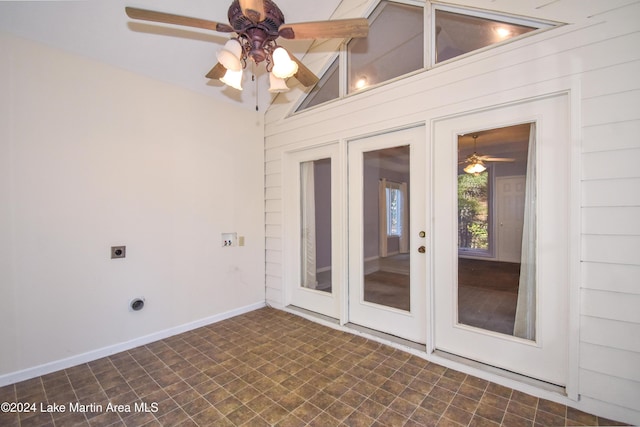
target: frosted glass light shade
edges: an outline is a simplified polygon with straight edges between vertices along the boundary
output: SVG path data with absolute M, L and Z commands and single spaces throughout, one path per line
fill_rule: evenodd
M 286 84 L 285 80 L 277 77 L 273 73 L 269 73 L 270 86 L 269 91 L 269 92 L 274 93 L 278 93 L 285 92 L 289 91 L 289 87 Z
M 219 80 L 221 81 L 229 86 L 234 88 L 238 90 L 242 90 L 242 78 L 243 74 L 242 70 L 236 71 L 231 70 L 227 70 L 226 74 Z
M 240 43 L 235 39 L 231 39 L 226 42 L 224 47 L 217 53 L 217 58 L 220 63 L 228 70 L 235 71 L 240 71 L 242 68 L 241 58 L 242 52 L 242 47 Z
M 464 170 L 467 173 L 471 174 L 475 174 L 480 173 L 486 170 L 486 168 L 483 164 L 478 162 L 479 163 L 473 163 L 465 167 Z
M 271 73 L 276 77 L 283 79 L 288 78 L 294 75 L 298 70 L 298 66 L 296 62 L 292 61 L 287 52 L 284 48 L 279 47 L 274 50 L 273 55 L 273 67 Z

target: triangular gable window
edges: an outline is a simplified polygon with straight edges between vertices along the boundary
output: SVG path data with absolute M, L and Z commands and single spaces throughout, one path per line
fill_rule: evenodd
M 370 22 L 369 37 L 353 39 L 348 43 L 346 52 L 348 77 L 347 86 L 347 93 L 352 93 L 366 88 L 424 68 L 424 7 L 414 6 L 388 1 L 381 1 L 369 18 Z
M 304 100 L 298 109 L 298 111 L 324 103 L 331 100 L 339 98 L 340 94 L 339 89 L 339 75 L 338 71 L 339 65 L 339 57 L 337 57 Z

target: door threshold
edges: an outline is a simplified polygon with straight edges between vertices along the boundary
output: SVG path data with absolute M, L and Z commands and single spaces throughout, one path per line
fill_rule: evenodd
M 314 318 L 312 320 L 318 320 L 329 323 L 335 325 L 339 325 L 339 320 L 313 311 L 302 308 L 293 305 L 289 305 L 284 308 L 288 311 L 298 313 L 302 315 L 307 318 Z
M 441 358 L 479 370 L 485 372 L 534 387 L 539 389 L 566 396 L 566 388 L 562 386 L 540 380 L 510 371 L 473 360 L 437 349 L 432 353 L 432 355 Z
M 316 312 L 292 305 L 285 306 L 285 311 L 300 315 L 308 319 L 328 326 L 337 327 L 342 330 L 376 339 L 380 342 L 387 344 L 395 344 L 408 349 L 416 350 L 422 353 L 426 352 L 426 345 L 415 342 L 389 334 L 352 323 L 340 324 L 339 320 Z
M 427 345 L 412 341 L 389 334 L 380 331 L 355 324 L 351 323 L 346 323 L 344 326 L 347 328 L 385 340 L 402 346 L 407 347 L 424 352 L 426 350 L 426 346 Z
M 565 387 L 556 385 L 475 361 L 440 350 L 435 350 L 428 354 L 426 346 L 404 339 L 350 323 L 343 325 L 336 319 L 290 305 L 283 308 L 287 312 L 344 332 L 352 333 L 412 354 L 435 364 L 496 383 L 537 397 L 549 400 L 569 406 L 575 407 L 576 402 L 568 397 Z

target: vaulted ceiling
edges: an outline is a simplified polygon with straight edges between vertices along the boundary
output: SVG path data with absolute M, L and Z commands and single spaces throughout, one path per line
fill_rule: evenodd
M 232 0 L 96 0 L 74 1 L 0 1 L 0 31 L 7 32 L 89 58 L 190 89 L 222 101 L 243 105 L 252 109 L 259 104 L 263 112 L 272 99 L 267 90 L 268 82 L 262 64 L 256 71 L 257 83 L 246 82 L 242 93 L 226 87 L 218 81 L 206 79 L 205 74 L 216 64 L 215 54 L 228 38 L 228 34 L 175 26 L 132 21 L 123 13 L 126 5 L 227 23 L 227 10 Z M 587 1 L 582 0 L 454 0 L 458 5 L 568 23 L 581 22 L 587 19 L 597 19 L 608 11 L 636 1 L 630 0 Z M 362 16 L 374 0 L 276 0 L 288 23 L 329 19 L 339 6 Z M 303 57 L 311 45 L 311 41 L 293 41 L 280 38 L 279 42 L 304 61 Z
M 232 0 L 91 0 L 87 1 L 0 1 L 0 30 L 33 40 L 86 57 L 187 88 L 217 99 L 254 108 L 257 101 L 263 111 L 270 102 L 267 81 L 263 63 L 258 71 L 258 90 L 247 82 L 242 93 L 227 87 L 219 81 L 206 79 L 205 75 L 217 62 L 215 54 L 223 45 L 230 35 L 192 28 L 132 21 L 125 15 L 124 6 L 132 6 L 227 23 L 227 12 Z M 283 12 L 287 23 L 311 21 L 328 19 L 341 0 L 324 0 L 320 2 L 304 2 L 293 0 L 277 0 L 277 4 Z M 300 57 L 307 51 L 311 41 L 293 41 L 280 38 L 278 42 Z

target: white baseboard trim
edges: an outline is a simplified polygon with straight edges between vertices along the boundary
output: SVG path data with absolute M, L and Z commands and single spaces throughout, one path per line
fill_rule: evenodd
M 89 362 L 137 347 L 218 322 L 265 307 L 266 305 L 264 301 L 259 302 L 215 315 L 154 333 L 131 340 L 80 354 L 11 373 L 0 375 L 0 387 L 37 377 L 85 363 Z

